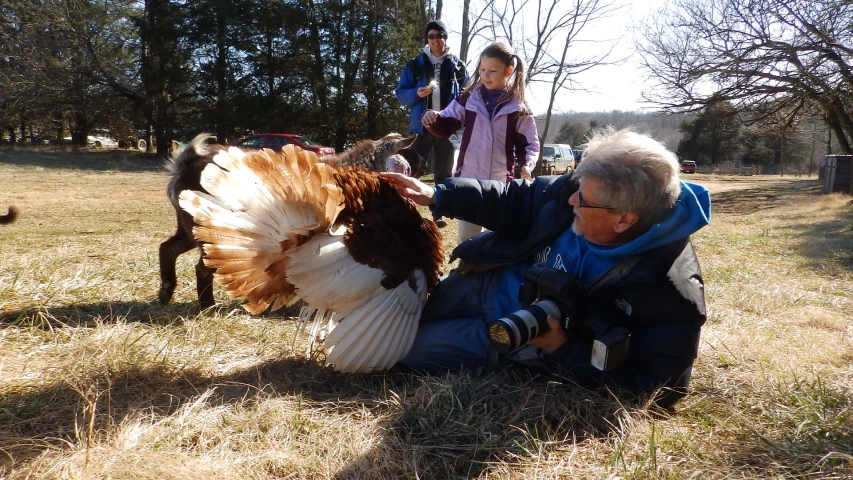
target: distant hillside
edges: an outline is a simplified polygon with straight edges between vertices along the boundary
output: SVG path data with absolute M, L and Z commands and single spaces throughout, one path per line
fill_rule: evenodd
M 568 121 L 577 122 L 588 128 L 591 120 L 597 121 L 599 126 L 610 125 L 618 129 L 630 127 L 639 132 L 647 134 L 662 142 L 671 150 L 675 150 L 682 135 L 678 129 L 682 121 L 689 119 L 690 115 L 669 115 L 631 111 L 614 110 L 607 112 L 574 112 L 563 115 L 552 115 L 548 133 L 543 143 L 552 143 L 563 124 Z M 537 127 L 541 136 L 544 128 L 545 115 L 536 118 Z

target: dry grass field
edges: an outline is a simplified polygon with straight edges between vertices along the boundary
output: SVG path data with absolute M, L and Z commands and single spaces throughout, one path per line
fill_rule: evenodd
M 534 376 L 517 370 L 482 375 L 466 372 L 431 377 L 407 374 L 349 375 L 336 373 L 293 349 L 293 310 L 251 316 L 217 289 L 218 307 L 200 313 L 195 303 L 194 252 L 180 258 L 181 281 L 173 303 L 164 307 L 154 301 L 159 287 L 157 246 L 175 231 L 174 213 L 166 198 L 160 159 L 132 153 L 0 150 L 0 214 L 11 204 L 22 211 L 17 222 L 0 228 L 0 479 L 326 479 L 455 478 L 688 479 L 853 479 L 853 209 L 849 195 L 821 195 L 815 178 L 689 176 L 712 187 L 712 224 L 693 237 L 706 280 L 709 319 L 704 329 L 691 394 L 667 413 L 578 388 L 567 378 Z M 456 243 L 452 225 L 445 228 L 448 244 Z

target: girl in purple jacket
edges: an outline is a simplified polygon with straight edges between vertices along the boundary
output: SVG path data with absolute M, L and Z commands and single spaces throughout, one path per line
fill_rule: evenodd
M 427 110 L 422 118 L 422 124 L 437 137 L 448 137 L 465 125 L 454 176 L 486 180 L 497 180 L 506 183 L 516 178 L 530 178 L 538 158 L 539 143 L 535 120 L 524 98 L 524 63 L 507 43 L 494 42 L 481 53 L 477 69 L 470 84 L 462 94 L 441 111 Z M 458 241 L 460 243 L 481 231 L 482 227 L 459 220 Z

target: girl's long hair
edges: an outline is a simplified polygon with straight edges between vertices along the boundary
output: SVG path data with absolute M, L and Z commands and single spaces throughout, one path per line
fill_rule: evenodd
M 508 81 L 508 86 L 506 91 L 501 97 L 498 102 L 502 102 L 514 97 L 519 101 L 523 113 L 527 114 L 531 113 L 528 105 L 525 99 L 524 63 L 522 59 L 517 55 L 509 44 L 502 42 L 494 42 L 485 48 L 481 54 L 475 71 L 463 93 L 468 93 L 482 83 L 479 75 L 480 61 L 483 57 L 495 58 L 499 60 L 508 67 L 514 66 L 515 70 Z

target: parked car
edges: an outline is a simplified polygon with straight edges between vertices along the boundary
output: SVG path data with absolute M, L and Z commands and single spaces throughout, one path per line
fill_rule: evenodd
M 574 163 L 576 169 L 578 167 L 577 166 L 581 161 L 584 151 L 585 150 L 579 149 L 572 149 L 572 154 L 574 158 Z
M 99 148 L 115 148 L 118 146 L 118 142 L 111 135 L 109 130 L 103 129 L 92 129 L 89 133 L 87 140 L 89 146 Z
M 274 150 L 279 150 L 286 145 L 293 144 L 305 150 L 313 151 L 319 156 L 329 155 L 335 153 L 335 149 L 331 147 L 323 146 L 305 136 L 296 134 L 264 133 L 243 138 L 236 143 L 237 147 L 245 149 L 255 149 L 268 148 Z
M 680 172 L 683 173 L 696 174 L 696 165 L 695 161 L 685 160 L 681 162 Z
M 567 169 L 564 173 L 568 173 L 568 171 L 573 171 L 576 167 L 576 163 L 572 148 L 569 144 L 557 144 L 561 148 L 562 154 L 562 158 L 566 165 Z M 559 169 L 559 163 L 558 165 L 558 171 Z
M 112 138 L 108 132 L 93 132 L 87 136 L 87 144 L 89 147 L 102 148 L 114 148 L 118 147 L 118 142 Z M 63 138 L 63 143 L 69 143 L 73 142 L 73 136 L 68 136 Z
M 118 143 L 109 136 L 101 134 L 94 135 L 89 135 L 87 138 L 89 146 L 100 148 L 114 148 L 118 147 Z
M 552 175 L 567 173 L 573 170 L 574 166 L 574 158 L 571 153 L 571 149 L 569 145 L 551 144 L 546 144 L 542 146 L 542 168 L 543 174 Z

